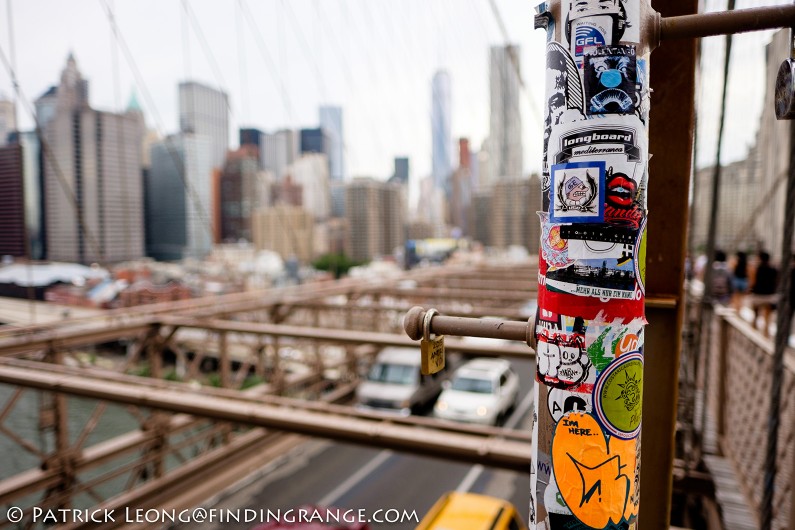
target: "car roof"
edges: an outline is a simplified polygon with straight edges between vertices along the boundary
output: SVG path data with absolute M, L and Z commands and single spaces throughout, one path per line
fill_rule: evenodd
M 423 520 L 419 528 L 441 530 L 466 529 L 473 530 L 487 530 L 493 528 L 494 521 L 507 509 L 511 509 L 512 505 L 505 500 L 478 494 L 459 492 L 449 492 L 442 497 L 432 509 L 434 513 L 430 521 Z
M 421 362 L 421 356 L 419 347 L 415 348 L 401 347 L 386 347 L 377 356 L 376 362 L 416 366 L 420 366 Z
M 510 368 L 511 366 L 510 362 L 504 359 L 488 358 L 475 358 L 465 363 L 457 370 L 456 375 L 477 375 L 476 372 L 480 372 L 484 375 L 495 376 Z

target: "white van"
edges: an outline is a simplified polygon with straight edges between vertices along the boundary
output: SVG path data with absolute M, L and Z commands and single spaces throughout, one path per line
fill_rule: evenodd
M 421 356 L 419 348 L 395 347 L 386 347 L 379 353 L 366 378 L 359 385 L 356 391 L 357 400 L 359 408 L 393 412 L 405 416 L 422 411 L 430 407 L 441 392 L 441 383 L 444 378 L 445 370 L 433 375 L 425 376 L 420 373 Z

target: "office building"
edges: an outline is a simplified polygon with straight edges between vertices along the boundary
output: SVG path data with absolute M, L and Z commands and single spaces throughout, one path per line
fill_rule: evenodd
M 211 216 L 211 141 L 208 137 L 180 132 L 152 145 L 151 152 L 151 167 L 147 176 L 146 188 L 147 242 L 147 255 L 161 261 L 179 260 L 185 258 L 202 258 L 210 252 L 213 234 Z
M 54 260 L 87 263 L 98 261 L 113 262 L 140 258 L 144 253 L 142 162 L 141 148 L 144 129 L 142 113 L 133 109 L 121 114 L 97 111 L 90 108 L 88 100 L 88 82 L 82 78 L 74 58 L 70 55 L 58 86 L 49 90 L 37 104 L 47 115 L 41 132 L 46 146 L 42 154 L 46 224 L 46 243 L 48 258 Z
M 263 133 L 261 137 L 260 154 L 261 168 L 270 171 L 275 176 L 276 180 L 280 180 L 284 178 L 288 168 L 299 156 L 300 140 L 296 131 L 285 129 L 271 134 L 267 133 Z
M 394 171 L 392 176 L 390 177 L 389 182 L 398 183 L 404 185 L 408 185 L 409 177 L 409 157 L 394 157 Z
M 328 140 L 322 128 L 313 128 L 309 129 L 300 129 L 300 154 L 311 153 L 319 153 L 323 154 L 327 153 Z
M 34 132 L 10 133 L 8 145 L 0 147 L 0 224 L 3 228 L 0 232 L 0 255 L 9 255 L 17 257 L 29 257 L 34 260 L 41 260 L 45 258 L 45 246 L 43 224 L 42 184 L 41 180 L 38 138 Z
M 319 110 L 319 125 L 324 134 L 327 143 L 325 151 L 328 157 L 329 167 L 329 177 L 331 182 L 343 181 L 345 175 L 344 154 L 344 144 L 343 127 L 342 108 L 337 106 L 321 106 Z
M 324 220 L 331 216 L 331 206 L 327 157 L 321 153 L 304 153 L 292 164 L 288 170 L 293 182 L 303 189 L 302 202 L 303 207 L 312 213 L 316 220 Z
M 451 102 L 451 80 L 448 72 L 441 70 L 435 73 L 432 82 L 432 97 L 431 114 L 432 136 L 432 171 L 434 187 L 445 191 L 448 195 L 450 190 L 449 180 L 452 169 L 452 156 L 451 117 L 452 113 Z
M 405 242 L 405 227 L 406 215 L 405 192 L 403 186 L 381 182 L 368 178 L 357 178 L 348 184 L 346 192 L 346 215 L 349 238 L 345 249 L 348 256 L 357 261 L 368 261 L 377 257 L 393 255 L 396 248 L 401 248 Z
M 8 143 L 8 136 L 17 129 L 15 107 L 13 102 L 0 96 L 0 146 L 7 145 Z
M 518 70 L 520 49 L 516 44 L 505 46 L 492 46 L 490 50 L 489 75 L 490 81 L 490 121 L 489 144 L 487 150 L 489 154 L 490 176 L 493 180 L 516 179 L 521 178 L 523 165 L 522 130 L 520 107 L 520 82 Z
M 315 234 L 315 223 L 311 212 L 299 206 L 293 206 L 283 204 L 257 210 L 253 214 L 252 224 L 253 244 L 259 250 L 270 250 L 276 252 L 285 260 L 296 258 L 303 263 L 309 262 L 314 258 Z
M 493 189 L 490 207 L 491 211 L 490 218 L 490 245 L 499 248 L 505 248 L 515 245 L 524 247 L 534 254 L 538 252 L 540 237 L 540 221 L 536 212 L 541 211 L 541 186 L 540 177 L 534 175 L 528 179 L 505 180 L 496 183 Z
M 243 145 L 239 150 L 229 153 L 223 169 L 220 173 L 219 192 L 219 237 L 221 242 L 235 242 L 241 240 L 252 241 L 251 219 L 255 210 L 268 205 L 267 197 L 270 191 L 266 176 L 268 173 L 259 169 L 258 150 L 254 145 Z
M 229 106 L 227 94 L 214 88 L 192 81 L 179 83 L 179 116 L 181 132 L 206 137 L 209 142 L 211 168 L 222 168 L 229 145 Z

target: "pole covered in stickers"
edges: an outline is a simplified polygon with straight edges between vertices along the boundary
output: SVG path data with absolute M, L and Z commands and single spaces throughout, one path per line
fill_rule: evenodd
M 544 134 L 543 211 L 539 213 L 541 227 L 538 309 L 534 332 L 537 356 L 530 522 L 533 529 L 594 528 L 635 528 L 639 506 L 644 340 L 645 263 L 648 173 L 649 56 L 651 50 L 643 35 L 655 16 L 647 0 L 557 0 L 539 5 L 535 26 L 547 29 L 546 70 L 547 111 Z

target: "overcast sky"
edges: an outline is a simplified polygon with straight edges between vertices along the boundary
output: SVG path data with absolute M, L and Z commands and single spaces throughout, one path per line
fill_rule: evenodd
M 165 134 L 177 130 L 177 82 L 187 78 L 222 87 L 230 95 L 232 131 L 243 125 L 268 130 L 317 126 L 319 104 L 342 106 L 348 175 L 385 178 L 391 175 L 393 156 L 410 156 L 412 177 L 428 175 L 431 165 L 431 79 L 436 69 L 448 69 L 452 79 L 453 137 L 467 136 L 477 148 L 488 133 L 489 111 L 488 76 L 488 47 L 505 42 L 487 0 L 243 0 L 190 0 L 187 10 L 180 0 L 6 0 L 0 11 L 0 46 L 7 55 L 13 33 L 16 67 L 23 95 L 31 101 L 56 84 L 70 49 L 91 86 L 91 106 L 111 110 L 126 107 L 131 91 L 136 90 L 149 126 Z M 521 67 L 528 89 L 522 96 L 524 165 L 527 172 L 539 170 L 542 128 L 537 112 L 542 106 L 544 33 L 532 29 L 534 0 L 496 0 L 512 42 L 521 44 Z M 761 105 L 764 61 L 763 46 L 771 37 L 768 32 L 740 36 L 735 42 L 724 162 L 742 158 L 755 137 Z M 708 164 L 714 155 L 723 39 L 715 37 L 705 48 L 705 73 L 700 91 L 699 165 Z M 111 7 L 142 81 L 137 80 L 129 61 L 112 36 L 105 6 Z M 13 89 L 7 72 L 0 68 L 0 90 L 9 96 Z M 22 128 L 30 128 L 33 120 L 21 106 L 19 112 Z M 762 4 L 759 0 L 738 0 L 738 9 Z M 725 1 L 707 1 L 709 10 L 725 9 Z M 10 2 L 13 22 L 10 33 L 7 6 Z M 766 5 L 787 0 L 770 0 Z

